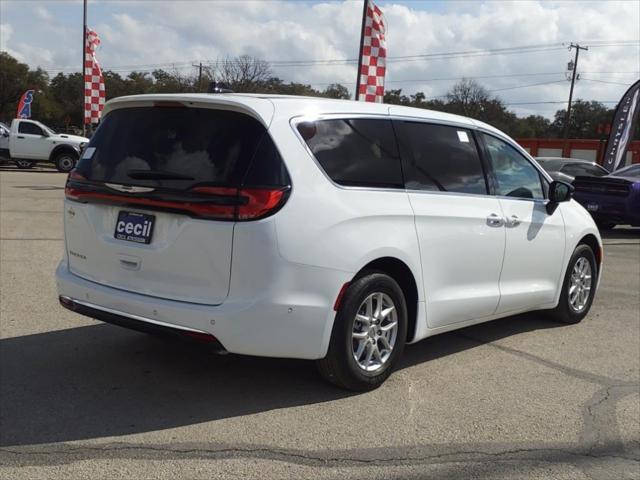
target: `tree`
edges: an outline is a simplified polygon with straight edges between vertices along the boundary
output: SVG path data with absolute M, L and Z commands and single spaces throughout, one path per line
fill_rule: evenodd
M 267 82 L 271 78 L 272 74 L 270 64 L 267 62 L 248 55 L 243 55 L 236 57 L 227 57 L 222 60 L 218 60 L 213 68 L 213 78 L 223 83 L 236 92 L 252 92 L 259 84 Z
M 486 89 L 473 79 L 463 79 L 454 85 L 450 91 L 446 94 L 448 110 L 452 113 L 456 113 L 474 118 L 480 118 L 483 114 L 484 109 L 491 100 L 489 92 Z
M 8 122 L 15 117 L 18 103 L 21 96 L 27 89 L 34 89 L 36 100 L 32 106 L 32 112 L 33 116 L 46 117 L 53 111 L 55 106 L 46 100 L 46 92 L 48 87 L 49 79 L 47 74 L 43 69 L 30 70 L 28 65 L 20 62 L 6 52 L 0 52 L 0 119 Z
M 606 124 L 611 122 L 613 111 L 609 109 L 602 103 L 595 101 L 585 101 L 580 99 L 573 102 L 568 134 L 568 138 L 598 138 L 597 129 L 598 124 Z M 563 135 L 566 122 L 566 109 L 561 109 L 556 112 L 552 126 L 552 132 L 559 137 Z
M 348 89 L 344 86 L 340 84 L 332 84 L 327 86 L 323 92 L 322 91 L 322 96 L 330 98 L 341 99 L 350 99 L 350 95 Z
M 55 119 L 52 119 L 52 124 L 57 126 L 64 125 L 66 126 L 71 125 L 82 126 L 84 112 L 83 114 L 84 92 L 83 94 L 84 82 L 81 73 L 76 73 L 68 74 L 58 73 L 51 81 L 49 89 L 52 99 L 56 102 L 59 107 L 59 112 Z

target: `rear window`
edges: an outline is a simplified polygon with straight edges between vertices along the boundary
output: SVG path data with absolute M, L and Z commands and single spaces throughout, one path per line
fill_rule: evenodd
M 399 156 L 392 125 L 390 120 L 366 119 L 337 119 L 312 122 L 304 122 L 298 125 L 298 130 L 322 168 L 333 181 L 341 185 L 393 188 L 403 188 L 403 180 Z
M 263 125 L 253 118 L 241 113 L 222 110 L 166 106 L 168 107 L 145 107 L 116 110 L 107 115 L 92 138 L 75 170 L 89 180 L 116 184 L 160 187 L 185 190 L 201 184 L 219 186 L 266 185 L 280 186 L 289 184 L 288 178 L 280 156 L 271 138 Z

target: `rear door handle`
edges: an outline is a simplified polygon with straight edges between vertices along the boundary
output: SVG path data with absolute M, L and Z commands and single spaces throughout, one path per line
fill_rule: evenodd
M 503 226 L 504 222 L 503 218 L 494 213 L 490 215 L 489 215 L 486 220 L 487 221 L 487 225 L 493 227 L 498 227 Z
M 511 228 L 516 227 L 521 223 L 519 218 L 515 215 L 512 215 L 511 217 L 506 220 L 506 226 Z
M 18 139 L 23 139 L 26 137 L 22 136 L 17 136 Z

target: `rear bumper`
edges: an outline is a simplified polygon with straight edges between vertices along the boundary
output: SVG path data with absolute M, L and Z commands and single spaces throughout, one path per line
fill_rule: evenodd
M 128 292 L 89 281 L 72 274 L 64 259 L 56 269 L 56 281 L 59 296 L 64 298 L 67 307 L 78 313 L 103 321 L 138 330 L 181 334 L 185 332 L 193 332 L 213 335 L 228 352 L 248 355 L 310 359 L 319 359 L 326 355 L 335 313 L 332 307 L 341 286 L 350 279 L 350 273 L 288 263 L 284 274 L 274 280 L 269 292 L 257 292 L 254 299 L 243 301 L 228 301 L 218 306 L 212 306 L 174 301 Z
M 224 348 L 214 336 L 206 332 L 203 332 L 192 329 L 168 324 L 151 319 L 134 316 L 95 305 L 65 296 L 60 296 L 59 301 L 62 306 L 76 313 L 105 322 L 142 332 L 193 340 L 211 344 L 215 351 L 224 352 Z

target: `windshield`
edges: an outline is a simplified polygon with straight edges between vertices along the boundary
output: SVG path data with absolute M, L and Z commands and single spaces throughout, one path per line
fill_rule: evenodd
M 39 123 L 38 123 L 40 127 L 44 130 L 50 135 L 56 135 L 56 132 L 52 129 L 43 124 Z

